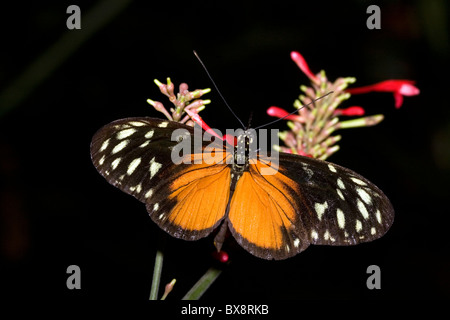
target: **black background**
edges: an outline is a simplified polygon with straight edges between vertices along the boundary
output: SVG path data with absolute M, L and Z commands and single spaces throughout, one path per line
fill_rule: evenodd
M 132 2 L 84 42 L 31 90 L 19 88 L 11 100 L 2 100 L 0 123 L 1 181 L 1 291 L 8 297 L 42 299 L 97 299 L 147 300 L 150 288 L 156 244 L 161 232 L 147 215 L 144 205 L 110 185 L 98 174 L 90 160 L 89 145 L 94 132 L 109 121 L 132 116 L 162 116 L 146 103 L 147 97 L 169 105 L 152 80 L 170 78 L 177 84 L 187 82 L 191 89 L 213 87 L 191 51 L 198 51 L 229 103 L 245 124 L 252 111 L 254 126 L 273 120 L 264 113 L 269 106 L 274 105 L 290 110 L 302 84 L 308 85 L 308 80 L 288 56 L 292 50 L 302 52 L 314 73 L 324 69 L 331 80 L 341 76 L 356 76 L 358 87 L 389 79 L 416 80 L 422 94 L 406 98 L 401 109 L 395 109 L 392 94 L 374 93 L 353 97 L 343 106 L 362 105 L 369 114 L 385 114 L 385 119 L 379 126 L 342 131 L 341 150 L 329 160 L 358 172 L 379 186 L 391 200 L 396 211 L 395 224 L 384 237 L 374 242 L 354 247 L 311 247 L 295 257 L 284 261 L 265 261 L 252 256 L 239 247 L 229 244 L 231 263 L 202 299 L 212 301 L 265 301 L 269 299 L 429 299 L 450 297 L 449 216 L 450 132 L 447 77 L 449 56 L 447 1 L 412 1 L 378 1 L 381 11 L 381 30 L 369 30 L 366 26 L 368 1 L 326 2 L 305 1 L 264 3 L 255 1 L 231 3 L 205 2 L 168 3 Z M 0 93 L 9 86 L 66 34 L 90 32 L 85 17 L 95 5 L 90 2 L 60 3 L 17 3 L 1 10 Z M 212 237 L 193 243 L 167 237 L 162 284 L 176 278 L 178 282 L 168 299 L 179 300 L 211 265 Z M 205 96 L 213 101 L 201 115 L 209 125 L 223 130 L 239 126 L 215 91 Z M 82 29 L 69 31 L 66 26 L 66 8 L 71 4 L 79 5 L 82 12 Z M 66 268 L 73 263 L 81 268 L 81 290 L 68 290 Z M 367 267 L 373 264 L 381 267 L 381 290 L 367 290 Z M 275 127 L 285 129 L 281 121 Z

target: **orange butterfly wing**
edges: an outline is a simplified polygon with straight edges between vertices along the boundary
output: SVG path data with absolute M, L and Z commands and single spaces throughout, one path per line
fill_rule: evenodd
M 154 196 L 147 203 L 147 210 L 154 221 L 163 229 L 173 236 L 186 240 L 196 240 L 210 234 L 221 222 L 225 216 L 230 194 L 231 171 L 225 160 L 232 155 L 223 151 L 219 144 L 212 147 L 203 147 L 202 152 L 186 155 L 187 164 L 180 164 L 173 167 L 169 179 L 161 180 L 154 190 Z
M 168 183 L 163 183 L 154 191 L 162 195 L 166 195 L 167 199 L 156 197 L 151 200 L 153 201 L 147 203 L 147 209 L 154 221 L 162 228 L 173 236 L 187 240 L 195 240 L 208 235 L 220 222 L 224 218 L 229 197 L 230 169 L 225 165 L 220 165 L 212 166 L 208 165 L 194 164 L 179 172 L 175 178 Z M 167 197 L 166 189 L 169 194 Z
M 302 215 L 299 211 L 294 197 L 299 197 L 296 188 L 297 184 L 292 180 L 279 172 L 272 175 L 261 175 L 261 168 L 267 166 L 260 161 L 249 165 L 249 171 L 244 172 L 238 181 L 232 198 L 228 217 L 230 230 L 240 245 L 256 256 L 266 259 L 284 259 L 305 250 L 309 246 L 309 242 L 301 220 Z

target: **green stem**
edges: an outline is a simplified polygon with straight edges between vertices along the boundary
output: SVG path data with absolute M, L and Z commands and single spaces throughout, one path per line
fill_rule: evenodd
M 166 240 L 166 235 L 160 231 L 158 239 L 157 250 L 155 259 L 153 275 L 152 282 L 149 299 L 152 300 L 157 300 L 158 298 L 158 293 L 163 264 L 164 253 L 164 249 Z
M 186 294 L 182 299 L 183 300 L 198 300 L 206 291 L 218 277 L 221 273 L 223 271 L 214 267 L 211 267 L 197 282 Z
M 158 293 L 163 263 L 163 257 L 164 255 L 162 250 L 157 250 L 155 261 L 154 268 L 152 283 L 149 300 L 157 300 Z

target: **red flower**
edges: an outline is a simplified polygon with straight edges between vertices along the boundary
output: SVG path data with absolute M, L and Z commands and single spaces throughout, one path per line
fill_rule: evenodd
M 351 94 L 357 94 L 366 93 L 374 91 L 381 92 L 392 92 L 394 95 L 395 103 L 395 107 L 398 108 L 402 105 L 403 101 L 403 96 L 410 96 L 417 95 L 421 92 L 418 88 L 413 85 L 416 82 L 408 80 L 387 80 L 372 85 L 356 88 L 352 88 L 345 90 Z
M 184 111 L 188 114 L 193 121 L 202 127 L 202 129 L 212 135 L 213 135 L 218 138 L 229 143 L 230 145 L 235 146 L 237 143 L 237 138 L 231 135 L 226 135 L 222 137 L 218 135 L 215 131 L 211 129 L 201 117 L 196 113 L 190 110 L 186 109 Z
M 314 82 L 317 83 L 319 83 L 319 79 L 312 73 L 306 61 L 300 53 L 295 51 L 292 51 L 291 54 L 291 58 L 305 74 L 310 79 Z
M 358 106 L 352 106 L 345 109 L 336 109 L 334 112 L 335 115 L 354 116 L 361 116 L 365 114 L 365 110 L 362 107 Z
M 285 110 L 275 106 L 271 106 L 268 110 L 267 108 L 267 113 L 268 115 L 276 117 L 299 122 L 304 122 L 302 117 L 298 115 L 293 114 L 289 114 L 289 112 L 285 111 Z
M 183 110 L 188 114 L 193 121 L 202 127 L 203 130 L 223 140 L 223 138 L 221 137 L 210 128 L 203 120 L 199 115 L 197 115 L 199 114 L 187 109 Z

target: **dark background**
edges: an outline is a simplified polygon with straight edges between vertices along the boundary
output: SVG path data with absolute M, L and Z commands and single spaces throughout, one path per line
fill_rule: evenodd
M 61 298 L 118 299 L 147 300 L 149 294 L 156 245 L 161 232 L 147 215 L 144 205 L 110 185 L 98 174 L 90 160 L 89 145 L 94 132 L 109 121 L 132 116 L 162 116 L 146 103 L 147 98 L 169 103 L 152 81 L 169 77 L 177 84 L 187 82 L 191 89 L 213 87 L 192 53 L 193 48 L 198 51 L 230 104 L 245 124 L 252 110 L 254 125 L 271 121 L 264 111 L 272 104 L 290 110 L 302 84 L 308 85 L 308 80 L 288 56 L 292 50 L 302 52 L 314 73 L 324 69 L 331 80 L 341 76 L 356 76 L 358 87 L 389 79 L 416 80 L 422 94 L 406 98 L 401 109 L 395 109 L 392 94 L 374 93 L 354 97 L 342 106 L 362 105 L 369 114 L 384 113 L 385 119 L 379 126 L 342 131 L 341 150 L 329 160 L 358 172 L 378 185 L 390 198 L 396 211 L 395 224 L 384 237 L 374 242 L 353 247 L 311 247 L 295 257 L 284 261 L 264 261 L 229 243 L 231 263 L 203 298 L 212 301 L 265 301 L 269 299 L 430 299 L 450 297 L 449 215 L 450 133 L 447 74 L 449 70 L 448 3 L 444 1 L 401 1 L 291 2 L 276 1 L 270 4 L 254 1 L 233 3 L 199 2 L 146 4 L 132 0 L 106 22 L 96 26 L 119 1 L 111 1 L 91 20 L 87 16 L 96 5 L 91 2 L 19 3 L 3 8 L 0 21 L 2 48 L 0 52 L 0 210 L 0 289 L 4 295 L 15 298 L 50 299 Z M 179 300 L 211 265 L 212 237 L 193 243 L 167 237 L 162 285 L 174 278 L 178 281 L 168 299 Z M 215 91 L 205 96 L 213 101 L 201 115 L 212 126 L 223 130 L 239 126 Z M 82 12 L 82 29 L 69 31 L 66 27 L 66 8 L 71 4 L 79 5 Z M 381 7 L 381 30 L 368 30 L 366 9 L 372 3 Z M 68 290 L 66 268 L 73 263 L 81 268 L 81 290 Z M 381 267 L 381 290 L 367 290 L 367 267 L 373 264 Z M 52 57 L 52 45 L 66 41 Z M 284 122 L 275 125 L 284 130 Z

